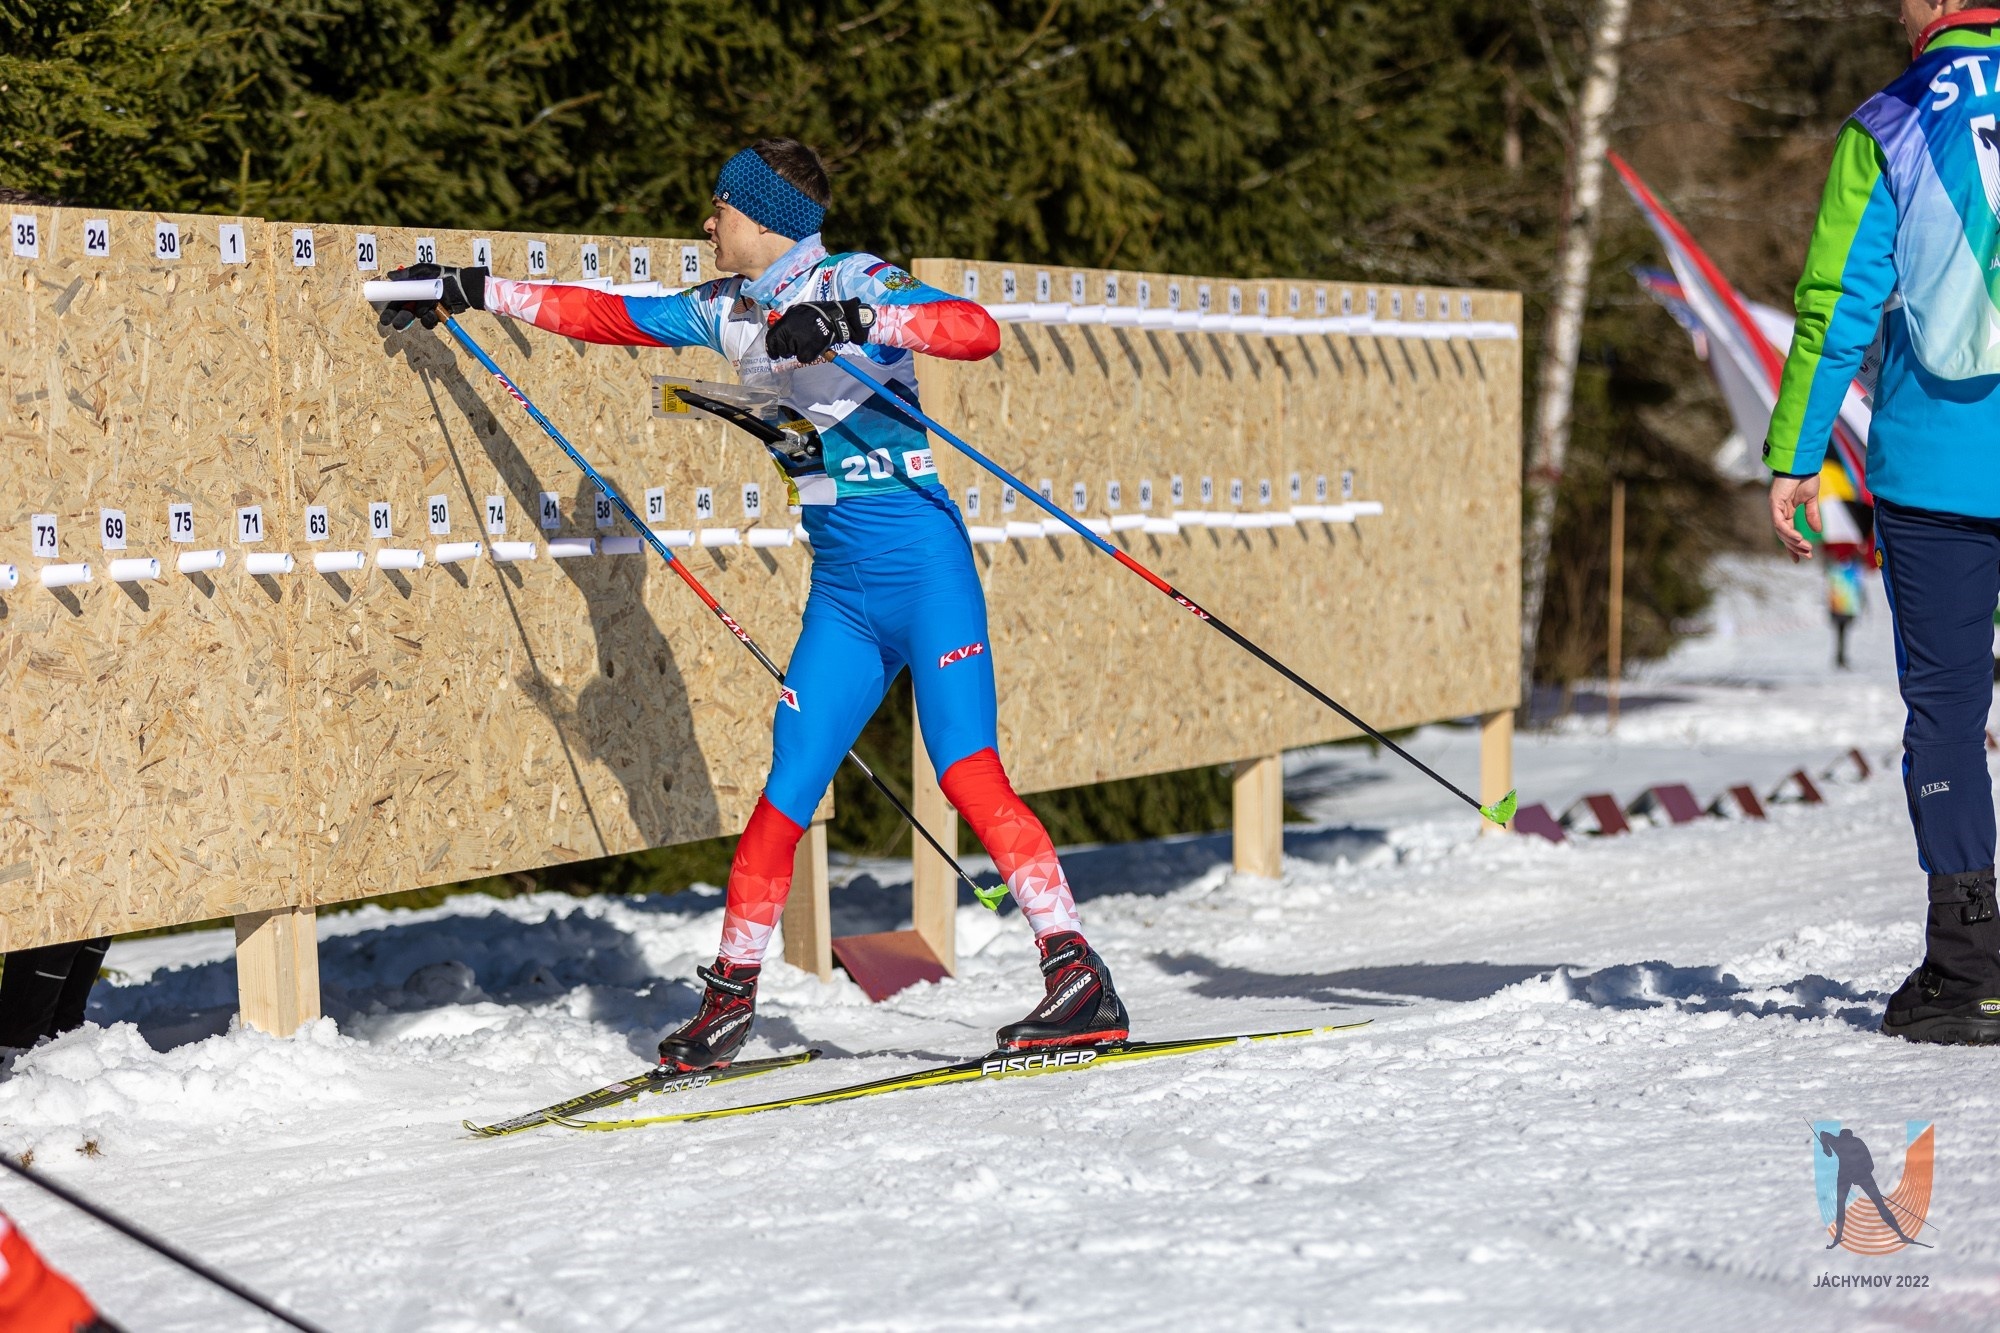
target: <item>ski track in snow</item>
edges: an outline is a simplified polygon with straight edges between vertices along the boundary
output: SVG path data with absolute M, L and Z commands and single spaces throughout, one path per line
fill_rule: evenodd
M 736 1120 L 589 1136 L 548 1129 L 489 1143 L 466 1138 L 460 1118 L 496 1119 L 644 1068 L 659 1031 L 693 1010 L 692 966 L 713 955 L 721 898 L 712 888 L 665 899 L 459 898 L 420 913 L 364 908 L 320 920 L 329 1016 L 289 1042 L 222 1027 L 234 998 L 228 931 L 118 943 L 88 1027 L 26 1055 L 0 1090 L 0 1142 L 332 1330 L 1113 1328 L 1485 1329 L 1710 1327 L 1987 1328 L 2000 1318 L 2000 1051 L 1917 1047 L 1875 1033 L 1884 998 L 1919 957 L 1923 892 L 1895 778 L 1830 786 L 1826 808 L 1780 807 L 1767 825 L 1712 822 L 1573 846 L 1479 835 L 1457 815 L 1368 823 L 1338 809 L 1420 790 L 1398 774 L 1325 793 L 1279 884 L 1230 876 L 1225 838 L 1179 839 L 1075 855 L 1087 922 L 1147 1038 L 1372 1019 L 1359 1032 L 1249 1046 L 1088 1073 L 946 1088 Z M 1635 757 L 1680 754 L 1695 777 L 1763 758 L 1826 761 L 1847 743 L 1892 750 L 1898 725 L 1882 613 L 1865 620 L 1853 677 L 1816 671 L 1826 644 L 1815 573 L 1744 563 L 1715 637 L 1693 642 L 1651 678 L 1681 697 L 1630 716 L 1615 747 L 1585 722 L 1522 741 L 1524 797 L 1537 767 L 1594 778 Z M 767 969 L 754 1055 L 821 1044 L 829 1059 L 730 1088 L 635 1103 L 641 1115 L 830 1086 L 977 1052 L 1035 996 L 1032 944 L 1021 920 L 961 908 L 962 975 L 870 1006 L 844 977 L 827 986 L 778 962 Z M 1906 1119 L 1937 1124 L 1936 1249 L 1868 1259 L 1823 1249 L 1807 1122 L 1832 1117 L 1858 1128 L 1892 1189 Z M 261 1317 L 16 1181 L 0 1197 L 47 1255 L 136 1333 L 271 1327 Z M 846 911 L 895 925 L 894 863 L 850 868 Z M 1827 1274 L 1927 1274 L 1927 1289 L 1816 1290 Z M 1351 749 L 1292 757 L 1293 773 L 1350 762 Z M 1418 740 L 1449 756 L 1465 733 L 1432 727 Z

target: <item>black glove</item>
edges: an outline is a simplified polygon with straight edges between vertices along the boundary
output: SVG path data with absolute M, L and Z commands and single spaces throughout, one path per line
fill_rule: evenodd
M 443 279 L 443 291 L 438 301 L 402 301 L 386 303 L 380 315 L 380 323 L 399 332 L 420 321 L 426 329 L 435 329 L 439 322 L 438 305 L 442 304 L 453 317 L 470 309 L 485 309 L 485 282 L 489 272 L 485 267 L 450 267 L 426 262 L 391 271 L 387 276 L 391 280 L 420 280 Z
M 837 345 L 865 343 L 876 316 L 873 309 L 856 298 L 840 302 L 807 302 L 793 305 L 769 327 L 765 348 L 772 361 L 792 359 L 802 364 L 820 361 Z

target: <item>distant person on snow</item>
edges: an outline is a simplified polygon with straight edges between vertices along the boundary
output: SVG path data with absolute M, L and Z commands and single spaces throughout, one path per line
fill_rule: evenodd
M 415 265 L 392 278 L 444 278 L 444 305 L 453 313 L 484 308 L 574 339 L 611 344 L 709 348 L 730 360 L 745 385 L 773 387 L 819 428 L 824 467 L 792 478 L 814 555 L 811 592 L 775 713 L 772 771 L 731 863 L 720 948 L 697 1014 L 660 1043 L 662 1062 L 691 1071 L 729 1062 L 750 1034 L 760 964 L 790 888 L 796 847 L 839 763 L 901 669 L 909 666 L 926 746 L 943 791 L 988 850 L 1037 936 L 1046 994 L 1029 1015 L 997 1033 L 1002 1049 L 1084 1045 L 1125 1038 L 1129 1022 L 1106 967 L 1084 938 L 1066 877 L 1044 827 L 1012 788 L 997 753 L 995 684 L 984 601 L 961 514 L 939 482 L 924 432 L 834 365 L 834 355 L 850 358 L 913 404 L 917 397 L 914 351 L 958 360 L 981 360 L 999 349 L 999 328 L 980 305 L 951 297 L 871 254 L 828 254 L 819 235 L 831 188 L 818 154 L 793 140 L 771 139 L 737 153 L 721 169 L 706 227 L 718 268 L 733 275 L 665 297 L 626 297 L 585 287 L 494 278 L 484 269 Z M 391 323 L 436 322 L 435 303 L 409 303 L 384 310 Z
M 1849 629 L 1860 614 L 1864 603 L 1860 561 L 1845 557 L 1829 561 L 1827 573 L 1829 617 L 1833 627 L 1835 639 L 1835 667 L 1841 671 L 1849 668 L 1846 649 Z
M 1873 344 L 1880 354 L 1867 463 L 1906 716 L 1904 777 L 1921 866 L 1929 876 L 1925 961 L 1889 999 L 1881 1030 L 1917 1041 L 2000 1043 L 2000 916 L 1995 906 L 1995 814 L 1983 738 L 1992 699 L 1991 618 L 2000 589 L 2000 312 L 1993 278 L 2000 265 L 2000 10 L 1967 8 L 1963 0 L 1901 0 L 1902 21 L 1914 47 L 1910 68 L 1856 112 L 1840 133 L 1796 298 L 1798 319 L 1763 455 L 1775 475 L 1769 499 L 1774 526 L 1795 559 L 1811 558 L 1811 546 L 1792 520 L 1800 505 L 1818 528 L 1818 475 L 1837 412 Z

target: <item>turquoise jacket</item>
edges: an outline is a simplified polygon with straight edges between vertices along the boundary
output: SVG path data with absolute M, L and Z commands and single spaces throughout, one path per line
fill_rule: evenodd
M 1977 517 L 2000 518 L 2000 471 L 1993 452 L 2000 437 L 2000 101 L 2000 32 L 1984 23 L 1938 31 L 1905 73 L 1856 111 L 1839 136 L 1796 297 L 1797 323 L 1762 456 L 1776 474 L 1806 477 L 1819 472 L 1838 410 L 1873 344 L 1880 342 L 1867 461 L 1869 488 L 1894 504 Z

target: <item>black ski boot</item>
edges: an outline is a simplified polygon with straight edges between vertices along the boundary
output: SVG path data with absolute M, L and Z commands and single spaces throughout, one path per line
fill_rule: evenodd
M 1093 1045 L 1123 1040 L 1129 1035 L 1129 1017 L 1114 988 L 1108 968 L 1079 932 L 1059 932 L 1038 941 L 1046 996 L 1026 1018 L 1001 1028 L 997 1034 L 998 1049 L 1003 1051 Z
M 1990 869 L 1959 874 L 1930 876 L 1925 961 L 1890 998 L 1881 1027 L 1883 1033 L 1914 1041 L 1956 1044 L 2000 1044 L 2000 913 L 1996 913 L 1995 873 Z
M 756 986 L 761 969 L 758 965 L 734 964 L 718 959 L 714 968 L 697 968 L 697 974 L 707 985 L 698 1013 L 659 1043 L 661 1064 L 686 1072 L 725 1066 L 746 1041 L 753 1024 Z

